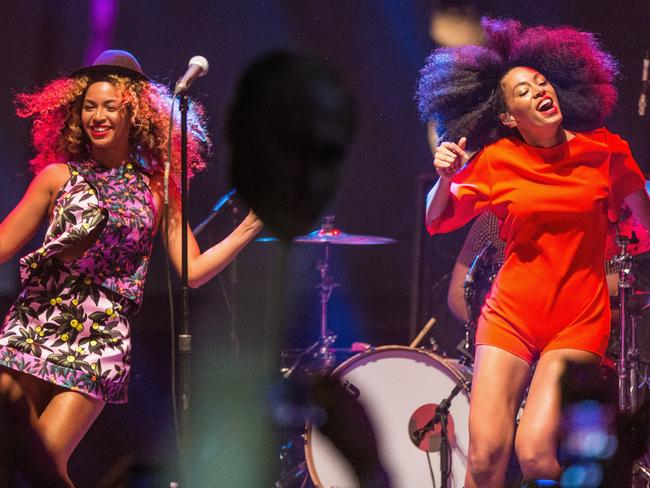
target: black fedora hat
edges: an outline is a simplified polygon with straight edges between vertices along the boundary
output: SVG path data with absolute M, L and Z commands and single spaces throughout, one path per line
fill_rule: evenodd
M 90 76 L 88 77 L 101 76 L 111 74 L 117 74 L 126 76 L 137 79 L 150 80 L 142 71 L 140 64 L 132 54 L 123 50 L 106 50 L 99 55 L 95 60 L 92 65 L 80 68 L 74 71 L 70 75 L 71 77 Z

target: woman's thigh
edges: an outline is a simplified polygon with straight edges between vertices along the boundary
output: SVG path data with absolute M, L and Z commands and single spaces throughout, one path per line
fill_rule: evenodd
M 55 391 L 56 386 L 29 374 L 13 370 L 8 368 L 0 367 L 0 382 L 2 389 L 12 394 L 24 395 L 29 405 L 30 411 L 31 422 L 35 425 L 39 417 L 46 407 Z
M 37 428 L 47 449 L 54 457 L 58 465 L 65 464 L 74 450 L 103 409 L 104 402 L 70 390 L 58 387 L 56 391 L 38 420 Z
M 565 369 L 567 361 L 585 364 L 599 364 L 600 357 L 590 352 L 571 349 L 559 349 L 549 351 L 543 354 L 539 360 L 532 378 L 524 411 L 518 427 L 516 444 L 518 449 L 537 450 L 537 454 L 541 455 L 545 453 L 554 456 L 556 450 L 561 418 L 561 390 L 560 381 Z
M 470 419 L 470 441 L 482 443 L 488 441 L 511 442 L 514 429 L 514 417 L 520 405 L 525 387 L 528 381 L 530 373 L 530 365 L 524 360 L 506 351 L 496 347 L 487 345 L 478 345 L 476 351 L 476 357 L 474 373 L 472 381 Z

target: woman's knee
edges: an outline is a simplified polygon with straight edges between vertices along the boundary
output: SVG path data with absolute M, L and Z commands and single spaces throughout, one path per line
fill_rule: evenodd
M 561 469 L 558 463 L 554 443 L 549 443 L 548 439 L 544 440 L 540 439 L 536 440 L 532 438 L 521 438 L 517 437 L 515 444 L 515 450 L 516 456 L 525 479 L 529 480 L 534 479 L 557 479 L 561 473 Z
M 24 396 L 24 391 L 19 383 L 10 373 L 5 370 L 0 370 L 0 395 L 10 401 L 15 402 L 21 400 Z
M 507 443 L 497 443 L 496 442 L 481 442 L 471 443 L 468 452 L 468 467 L 472 474 L 475 480 L 490 479 L 495 471 L 499 470 L 501 466 L 504 466 L 511 451 L 505 447 Z

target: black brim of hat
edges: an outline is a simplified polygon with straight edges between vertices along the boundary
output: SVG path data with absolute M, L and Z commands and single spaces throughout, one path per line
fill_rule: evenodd
M 113 65 L 95 65 L 91 66 L 85 67 L 76 70 L 70 73 L 70 77 L 76 77 L 87 76 L 91 78 L 105 76 L 112 74 L 115 74 L 129 77 L 140 80 L 151 81 L 149 77 L 138 71 L 124 67 Z

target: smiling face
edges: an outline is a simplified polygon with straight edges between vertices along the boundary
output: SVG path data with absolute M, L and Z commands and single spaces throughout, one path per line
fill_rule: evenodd
M 526 142 L 535 143 L 539 138 L 546 139 L 552 134 L 557 135 L 562 121 L 562 115 L 555 90 L 542 74 L 532 68 L 526 67 L 515 67 L 506 73 L 501 81 L 501 88 L 506 104 L 507 112 L 500 115 L 501 122 L 508 127 L 517 128 Z
M 92 84 L 87 88 L 81 112 L 82 126 L 90 141 L 91 156 L 95 159 L 109 165 L 120 164 L 128 158 L 129 150 L 129 134 L 131 122 L 127 108 L 122 103 L 122 97 L 120 92 L 112 83 L 105 81 L 100 81 Z

